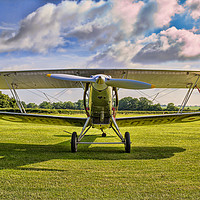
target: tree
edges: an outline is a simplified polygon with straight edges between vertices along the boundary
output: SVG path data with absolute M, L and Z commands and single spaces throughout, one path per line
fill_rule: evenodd
M 51 109 L 52 107 L 51 103 L 46 101 L 43 101 L 39 106 L 39 108 L 47 109 Z
M 157 104 L 151 105 L 151 110 L 154 111 L 162 111 L 162 108 L 160 104 L 159 103 Z
M 11 108 L 9 107 L 15 108 L 16 106 L 16 101 L 12 98 L 11 98 L 7 95 L 3 94 L 0 90 L 0 108 Z
M 21 101 L 21 105 L 22 104 L 24 108 L 27 108 L 27 106 L 25 102 L 23 101 Z
M 38 105 L 34 103 L 29 103 L 28 105 L 27 103 L 27 108 L 38 108 Z
M 66 102 L 64 102 L 63 105 L 63 109 L 75 109 L 75 107 L 74 103 L 73 103 L 70 101 Z
M 160 104 L 154 104 L 153 106 L 153 102 L 144 97 L 140 97 L 139 100 L 136 98 L 133 99 L 132 97 L 126 97 L 122 99 L 119 102 L 119 110 L 138 110 L 145 111 L 149 110 L 153 111 L 153 110 L 157 111 L 161 111 L 162 109 Z
M 166 110 L 169 111 L 177 111 L 179 109 L 173 104 L 175 103 L 168 103 Z
M 122 110 L 131 110 L 131 100 L 133 100 L 133 98 L 131 97 L 125 97 L 120 100 L 119 101 L 119 108 L 117 109 Z
M 146 111 L 144 110 L 150 110 L 152 103 L 153 105 L 152 101 L 151 101 L 144 97 L 140 97 L 139 99 L 138 110 L 144 111 L 142 110 Z
M 83 100 L 78 100 L 75 104 L 75 108 L 79 110 L 83 110 L 84 108 Z
M 61 102 L 57 102 L 52 104 L 52 108 L 57 109 L 62 109 L 63 107 L 63 103 Z
M 131 106 L 130 104 L 130 109 L 133 110 L 138 110 L 139 102 L 140 101 L 136 98 L 132 99 L 130 101 Z

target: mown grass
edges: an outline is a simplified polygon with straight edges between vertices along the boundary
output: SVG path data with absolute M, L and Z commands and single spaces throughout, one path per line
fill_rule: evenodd
M 1 138 L 0 147 L 0 199 L 200 199 L 200 144 L 200 122 L 180 124 L 126 128 L 121 129 L 122 132 L 129 131 L 131 134 L 132 146 L 132 150 L 130 154 L 125 154 L 123 145 L 78 145 L 78 152 L 74 154 L 70 152 L 70 143 L 71 135 L 65 131 L 71 132 L 75 131 L 80 132 L 81 128 L 48 125 L 49 126 L 14 123 L 4 121 L 0 121 L 0 134 Z M 92 129 L 84 139 L 87 141 L 119 141 L 111 130 L 107 130 L 107 138 L 102 138 L 98 130 Z

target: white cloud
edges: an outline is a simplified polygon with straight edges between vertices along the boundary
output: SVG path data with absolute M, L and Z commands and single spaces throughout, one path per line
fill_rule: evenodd
M 198 0 L 187 0 L 185 4 L 186 7 L 189 7 L 190 15 L 191 15 L 193 19 L 198 20 L 200 17 L 200 1 Z
M 172 61 L 189 60 L 194 60 L 200 58 L 200 35 L 196 34 L 189 30 L 180 29 L 174 28 L 176 27 L 172 27 L 164 31 L 161 31 L 157 36 L 157 40 L 153 42 L 151 42 L 143 46 L 143 48 L 139 51 L 137 55 L 133 56 L 132 62 L 148 63 L 156 63 Z
M 125 34 L 129 35 L 129 36 L 133 33 L 135 24 L 137 22 L 137 18 L 139 13 L 143 7 L 144 6 L 144 2 L 141 1 L 137 2 L 132 1 L 128 0 L 124 0 L 122 1 L 113 1 L 113 7 L 111 11 L 111 17 L 114 24 L 118 24 L 120 27 L 120 28 L 124 30 Z
M 0 26 L 0 30 L 10 30 L 8 31 L 12 30 L 16 30 L 12 27 L 2 26 Z
M 21 21 L 19 29 L 14 34 L 5 34 L 0 36 L 0 52 L 9 52 L 18 50 L 33 51 L 42 53 L 46 53 L 49 49 L 57 47 L 58 48 L 63 47 L 66 43 L 68 37 L 78 38 L 80 46 L 82 43 L 82 48 L 86 48 L 93 50 L 98 47 L 105 48 L 111 45 L 111 44 L 134 39 L 137 37 L 154 28 L 154 20 L 153 16 L 156 11 L 156 3 L 151 1 L 146 3 L 139 1 L 129 1 L 131 0 L 117 1 L 111 0 L 107 2 L 101 1 L 97 3 L 93 1 L 83 1 L 79 4 L 75 1 L 64 1 L 57 5 L 51 4 L 49 3 L 41 7 Z
M 98 3 L 91 1 L 83 1 L 78 4 L 74 1 L 64 1 L 57 5 L 51 4 L 47 4 L 41 7 L 21 21 L 20 28 L 14 35 L 6 33 L 0 36 L 0 52 L 6 52 L 20 50 L 29 50 L 43 53 L 56 46 L 58 54 L 68 54 L 73 53 L 78 55 L 80 49 L 89 50 L 95 54 L 94 58 L 90 61 L 88 66 L 96 66 L 109 63 L 113 66 L 131 66 L 135 63 L 155 63 L 198 58 L 200 54 L 200 38 L 199 34 L 195 33 L 196 29 L 188 30 L 179 30 L 173 27 L 156 34 L 154 33 L 145 38 L 144 34 L 158 27 L 168 26 L 171 20 L 174 15 L 184 12 L 183 6 L 178 4 L 178 0 L 153 0 L 145 2 L 141 1 L 129 1 L 131 0 L 117 1 L 112 0 L 108 1 L 101 1 Z M 71 42 L 70 37 L 78 39 L 79 48 L 65 48 L 66 44 L 77 46 L 77 42 Z M 25 64 L 22 66 L 34 66 Z
M 173 16 L 175 16 L 175 14 L 179 14 L 184 12 L 184 7 L 178 4 L 178 0 L 157 0 L 157 11 L 154 16 L 155 20 L 155 26 L 157 27 L 161 27 L 169 25 L 170 22 Z
M 20 50 L 28 50 L 35 51 L 43 53 L 47 52 L 49 48 L 57 47 L 65 44 L 65 41 L 63 35 L 66 32 L 81 24 L 88 20 L 93 20 L 96 18 L 95 11 L 101 8 L 104 3 L 103 2 L 97 3 L 90 1 L 84 1 L 79 4 L 73 1 L 64 1 L 57 6 L 49 3 L 38 9 L 34 12 L 30 14 L 23 20 L 21 22 L 19 30 L 16 32 L 14 36 L 10 35 L 4 35 L 0 37 L 0 52 L 6 52 Z
M 137 40 L 133 43 L 129 41 L 119 43 L 111 45 L 108 49 L 103 52 L 98 53 L 93 59 L 90 64 L 95 63 L 102 63 L 114 60 L 118 62 L 121 66 L 125 65 L 126 66 L 130 66 L 134 63 L 139 63 L 148 65 L 161 63 L 165 62 L 176 61 L 189 61 L 196 60 L 200 58 L 200 35 L 193 32 L 193 30 L 178 29 L 174 27 L 168 29 L 161 32 L 157 34 L 153 33 L 152 35 Z
M 179 30 L 174 27 L 172 27 L 166 31 L 162 31 L 161 34 L 166 36 L 170 39 L 167 40 L 173 40 L 173 45 L 177 45 L 180 46 L 179 56 L 182 57 L 182 56 L 185 58 L 192 58 L 199 57 L 200 55 L 200 35 L 198 34 L 196 34 L 191 31 L 182 29 L 183 30 Z

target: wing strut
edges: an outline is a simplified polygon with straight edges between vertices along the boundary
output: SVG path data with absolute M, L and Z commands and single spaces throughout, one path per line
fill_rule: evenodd
M 14 85 L 15 84 L 11 83 L 11 88 L 5 76 L 4 77 L 6 82 L 9 88 L 12 95 L 16 102 L 18 107 L 19 107 L 21 113 L 26 113 L 26 111 L 22 103 L 21 102 L 20 98 L 16 91 L 14 87 Z
M 185 98 L 184 98 L 179 110 L 178 113 L 182 113 L 184 109 L 192 94 L 194 89 L 197 87 L 197 83 L 199 79 L 199 74 L 196 81 L 193 85 L 193 83 L 190 83 L 190 86 L 187 93 L 186 94 Z

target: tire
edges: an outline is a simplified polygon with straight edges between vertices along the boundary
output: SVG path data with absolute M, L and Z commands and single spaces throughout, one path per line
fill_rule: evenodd
M 102 133 L 102 137 L 106 137 L 106 133 Z
M 125 151 L 126 153 L 130 153 L 131 149 L 130 135 L 129 132 L 126 132 L 125 135 Z
M 73 153 L 77 152 L 77 133 L 75 132 L 73 132 L 71 139 L 71 152 Z

